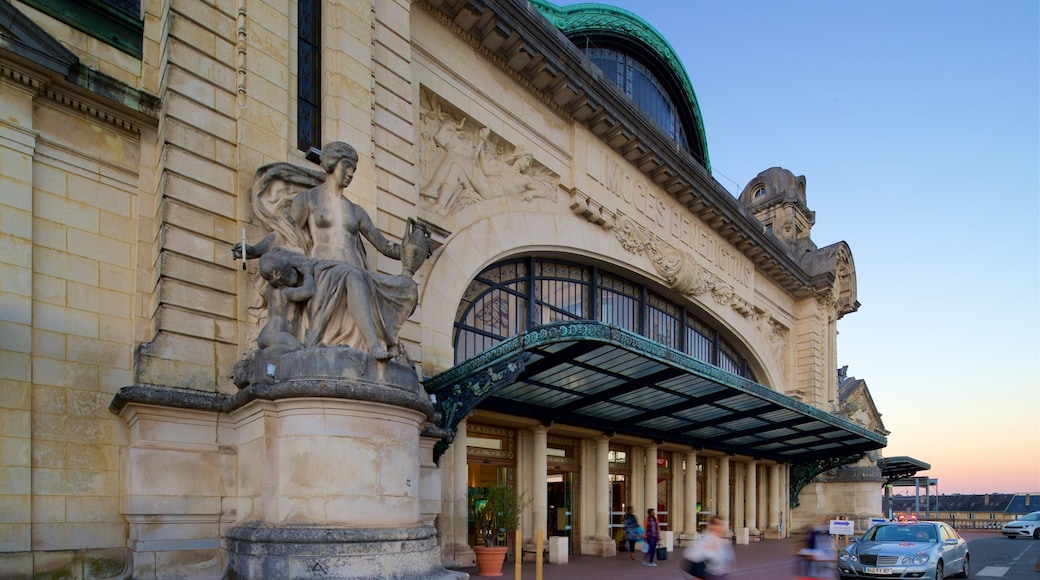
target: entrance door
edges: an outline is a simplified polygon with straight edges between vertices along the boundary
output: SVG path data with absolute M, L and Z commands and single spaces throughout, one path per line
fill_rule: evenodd
M 624 517 L 626 512 L 628 492 L 627 474 L 612 474 L 609 475 L 610 481 L 610 535 L 617 543 L 618 550 L 626 549 L 624 537 Z
M 574 502 L 574 492 L 577 474 L 573 472 L 558 472 L 547 475 L 547 503 L 548 509 L 547 536 L 565 536 L 569 538 L 568 545 L 572 551 L 574 514 L 573 510 Z

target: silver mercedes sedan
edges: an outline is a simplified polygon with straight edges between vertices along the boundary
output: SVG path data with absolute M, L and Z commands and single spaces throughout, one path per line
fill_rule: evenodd
M 861 537 L 839 552 L 838 557 L 839 574 L 842 580 L 873 578 L 909 578 L 935 580 L 958 576 L 968 578 L 970 558 L 966 541 L 947 523 L 928 521 L 881 523 L 872 527 Z

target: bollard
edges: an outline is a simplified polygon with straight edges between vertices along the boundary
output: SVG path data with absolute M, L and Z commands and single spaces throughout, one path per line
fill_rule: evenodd
M 522 539 L 522 534 L 520 528 L 515 531 L 515 577 L 514 575 L 515 580 L 521 580 L 522 558 L 522 552 L 523 548 Z
M 540 528 L 536 533 L 536 580 L 543 580 L 543 540 L 542 531 Z

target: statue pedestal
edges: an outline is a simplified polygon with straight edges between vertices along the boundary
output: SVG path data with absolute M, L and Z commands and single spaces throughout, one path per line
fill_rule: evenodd
M 421 442 L 422 427 L 434 414 L 429 400 L 423 396 L 414 369 L 395 362 L 380 363 L 357 351 L 343 348 L 316 348 L 281 355 L 274 364 L 274 381 L 251 385 L 244 392 L 262 395 L 229 413 L 237 434 L 239 503 L 238 521 L 225 534 L 229 577 L 260 578 L 326 576 L 340 578 L 460 578 L 442 567 L 431 515 L 422 512 L 423 457 L 431 455 L 432 444 Z
M 263 368 L 265 378 L 230 396 L 161 387 L 127 387 L 119 392 L 111 407 L 128 421 L 131 441 L 125 460 L 127 495 L 123 511 L 131 524 L 131 547 L 137 572 L 161 569 L 184 578 L 226 578 L 338 578 L 457 579 L 469 576 L 444 569 L 433 523 L 437 513 L 431 500 L 440 496 L 438 470 L 432 459 L 434 439 L 422 432 L 436 415 L 411 366 L 392 361 L 379 363 L 357 350 L 323 346 L 256 361 L 250 373 Z

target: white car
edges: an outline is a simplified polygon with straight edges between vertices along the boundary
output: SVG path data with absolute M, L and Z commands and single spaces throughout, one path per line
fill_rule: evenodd
M 1022 537 L 1040 539 L 1040 510 L 1026 515 L 1014 521 L 1005 524 L 1002 528 L 1001 533 L 1011 539 Z

